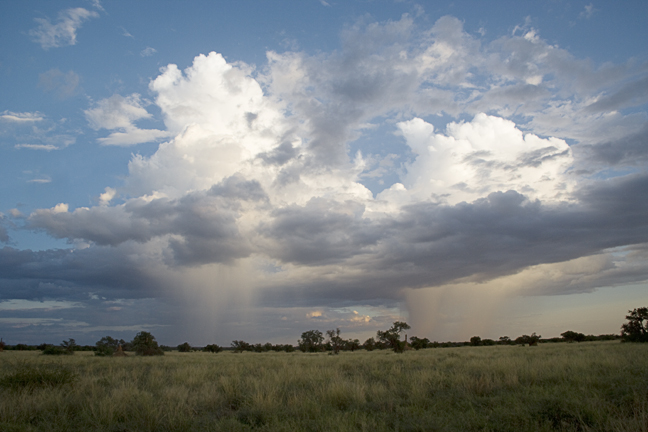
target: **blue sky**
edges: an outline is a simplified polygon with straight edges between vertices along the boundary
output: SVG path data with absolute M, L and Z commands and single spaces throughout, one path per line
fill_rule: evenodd
M 626 311 L 648 303 L 648 172 L 648 58 L 645 2 L 412 2 L 408 1 L 174 2 L 76 1 L 2 2 L 0 17 L 0 334 L 9 343 L 55 342 L 72 337 L 87 344 L 107 335 L 129 339 L 139 330 L 150 330 L 164 344 L 228 344 L 233 340 L 295 342 L 303 330 L 341 327 L 344 336 L 365 339 L 400 318 L 409 321 L 416 335 L 434 340 L 466 340 L 474 335 L 493 338 L 534 332 L 551 337 L 569 329 L 594 334 L 618 332 Z

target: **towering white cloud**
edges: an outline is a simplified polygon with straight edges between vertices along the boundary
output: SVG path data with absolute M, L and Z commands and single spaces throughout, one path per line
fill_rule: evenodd
M 565 141 L 554 138 L 544 139 L 532 134 L 524 134 L 510 121 L 481 113 L 469 123 L 451 123 L 447 125 L 447 134 L 436 134 L 432 125 L 419 118 L 397 124 L 411 149 L 417 155 L 415 161 L 407 166 L 403 182 L 416 201 L 425 200 L 433 197 L 452 204 L 462 201 L 471 201 L 497 191 L 514 190 L 531 198 L 546 201 L 569 200 L 573 181 L 568 178 L 567 173 L 573 162 L 571 150 Z

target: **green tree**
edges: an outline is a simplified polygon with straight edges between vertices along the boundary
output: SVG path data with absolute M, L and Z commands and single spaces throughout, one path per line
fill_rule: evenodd
M 537 346 L 539 341 L 541 337 L 540 335 L 536 335 L 535 331 L 532 335 L 524 335 L 517 338 L 516 337 L 515 343 L 518 344 L 523 344 L 521 345 L 527 344 L 530 346 Z
M 376 342 L 374 338 L 373 337 L 369 337 L 363 344 L 362 347 L 367 351 L 373 351 L 375 348 L 376 350 Z
M 119 345 L 119 341 L 109 336 L 105 336 L 95 343 L 96 348 L 95 355 L 100 356 L 112 356 L 117 349 Z
M 185 343 L 178 345 L 177 348 L 179 352 L 188 353 L 186 352 L 191 352 L 194 350 L 188 342 L 185 342 Z
M 330 343 L 333 354 L 337 355 L 342 348 L 344 343 L 343 339 L 340 336 L 340 329 L 336 328 L 335 330 L 327 330 L 326 333 L 329 339 L 329 343 Z
M 159 347 L 157 342 L 152 334 L 148 332 L 140 331 L 134 338 L 130 343 L 131 347 L 137 355 L 147 356 L 164 355 L 164 351 Z
M 59 345 L 69 353 L 67 354 L 73 354 L 75 349 L 75 348 L 79 346 L 76 344 L 75 339 L 70 338 L 66 341 L 64 341 Z
M 324 344 L 323 346 L 324 337 L 322 333 L 318 330 L 311 330 L 302 333 L 301 338 L 298 342 L 299 348 L 302 352 L 319 352 L 324 350 Z
M 470 345 L 474 346 L 478 346 L 482 345 L 482 342 L 481 337 L 477 336 L 474 336 L 470 338 Z
M 249 343 L 245 342 L 241 340 L 234 340 L 231 344 L 232 347 L 235 353 L 241 353 L 244 351 L 251 351 L 253 346 Z
M 386 344 L 391 348 L 397 353 L 403 353 L 408 342 L 400 340 L 400 335 L 403 331 L 411 328 L 407 323 L 398 321 L 394 322 L 391 328 L 385 331 L 378 331 L 377 336 L 380 341 Z
M 629 315 L 625 316 L 628 322 L 622 325 L 621 330 L 622 340 L 625 342 L 648 342 L 648 307 L 641 307 L 636 309 L 629 311 Z
M 512 344 L 513 341 L 507 336 L 503 336 L 499 338 L 499 342 L 498 343 L 502 345 L 508 345 Z
M 349 339 L 344 342 L 344 348 L 345 350 L 349 350 L 352 352 L 356 351 L 355 350 L 360 348 L 360 341 L 357 339 Z
M 209 344 L 203 348 L 203 352 L 217 353 L 222 351 L 222 347 L 216 344 Z
M 413 337 L 410 337 L 410 343 L 411 347 L 417 350 L 428 348 L 430 346 L 430 342 L 428 338 L 419 338 L 415 336 L 411 336 Z
M 567 331 L 562 333 L 561 334 L 561 335 L 565 341 L 570 342 L 568 343 L 577 342 L 581 342 L 586 340 L 586 336 L 582 333 L 580 333 L 572 331 Z

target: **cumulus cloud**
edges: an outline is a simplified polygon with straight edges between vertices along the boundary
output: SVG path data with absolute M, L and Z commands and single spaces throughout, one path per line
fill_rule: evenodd
M 98 141 L 104 145 L 128 146 L 140 143 L 154 141 L 169 136 L 168 132 L 155 129 L 143 129 L 137 128 L 134 124 L 135 120 L 148 119 L 152 117 L 142 105 L 142 101 L 139 94 L 133 94 L 127 97 L 116 94 L 107 99 L 104 99 L 98 102 L 96 107 L 84 111 L 87 120 L 92 128 L 96 130 L 105 129 L 112 130 L 116 129 L 119 131 L 111 133 L 108 137 L 98 139 Z
M 47 50 L 53 48 L 69 45 L 76 45 L 76 34 L 83 22 L 91 18 L 99 17 L 99 13 L 82 8 L 70 8 L 59 13 L 57 21 L 53 24 L 49 18 L 35 18 L 34 20 L 39 24 L 37 28 L 30 30 L 29 34 L 34 42 L 39 43 L 43 49 Z
M 417 200 L 424 200 L 433 196 L 443 197 L 451 202 L 470 201 L 496 191 L 514 190 L 533 198 L 545 200 L 558 200 L 569 196 L 568 180 L 565 175 L 573 161 L 570 147 L 562 140 L 554 138 L 542 139 L 532 134 L 523 134 L 511 121 L 479 113 L 470 123 L 451 123 L 446 126 L 447 134 L 435 134 L 433 126 L 418 118 L 405 122 L 399 122 L 398 126 L 411 149 L 417 156 L 416 160 L 407 166 L 407 174 L 403 180 L 408 192 L 416 196 Z

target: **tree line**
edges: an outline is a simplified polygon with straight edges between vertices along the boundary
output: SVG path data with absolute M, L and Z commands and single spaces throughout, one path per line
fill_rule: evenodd
M 309 330 L 302 333 L 296 347 L 290 344 L 253 344 L 240 340 L 234 340 L 228 348 L 213 344 L 202 347 L 192 347 L 187 341 L 174 348 L 158 344 L 154 336 L 149 332 L 141 331 L 130 341 L 118 340 L 108 336 L 103 337 L 93 346 L 78 346 L 74 339 L 68 339 L 57 346 L 50 344 L 30 345 L 24 344 L 8 345 L 0 338 L 0 350 L 41 350 L 44 355 L 70 355 L 77 351 L 94 351 L 97 356 L 125 355 L 125 351 L 144 356 L 164 355 L 165 351 L 176 350 L 180 352 L 200 351 L 214 353 L 226 350 L 237 353 L 248 352 L 293 352 L 297 350 L 307 353 L 328 352 L 334 355 L 342 351 L 353 351 L 361 349 L 368 351 L 390 349 L 397 353 L 412 349 L 417 350 L 430 348 L 501 345 L 522 345 L 535 346 L 539 343 L 574 342 L 621 339 L 622 342 L 648 342 L 648 306 L 630 310 L 626 316 L 627 322 L 622 325 L 620 335 L 611 334 L 595 336 L 569 330 L 562 333 L 560 338 L 543 339 L 535 333 L 519 336 L 515 340 L 503 335 L 498 340 L 484 339 L 478 336 L 472 336 L 468 342 L 439 342 L 413 336 L 409 338 L 403 332 L 411 328 L 406 322 L 397 321 L 387 330 L 377 332 L 375 337 L 369 337 L 362 345 L 358 339 L 343 339 L 339 328 L 328 330 L 324 333 L 318 330 Z

